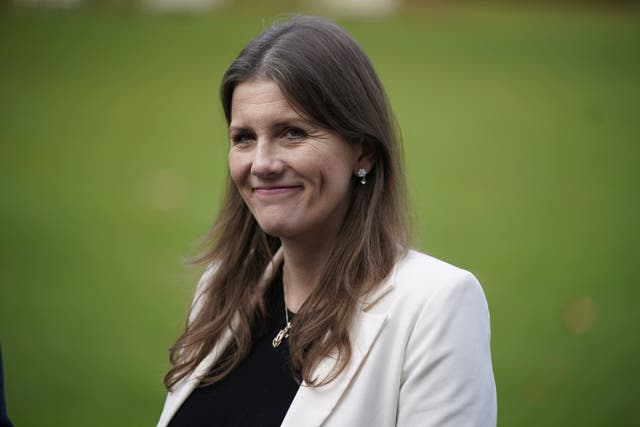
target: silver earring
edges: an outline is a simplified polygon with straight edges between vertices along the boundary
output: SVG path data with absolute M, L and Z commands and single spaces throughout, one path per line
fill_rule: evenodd
M 361 180 L 360 179 L 361 184 L 366 184 L 366 177 L 367 173 L 366 169 L 362 168 L 359 168 L 356 174 Z

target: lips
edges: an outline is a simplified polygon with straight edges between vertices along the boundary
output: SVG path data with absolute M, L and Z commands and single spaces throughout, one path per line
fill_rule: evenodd
M 271 196 L 289 194 L 301 190 L 303 186 L 295 185 L 282 185 L 280 186 L 264 186 L 254 187 L 253 190 L 256 194 L 264 196 Z

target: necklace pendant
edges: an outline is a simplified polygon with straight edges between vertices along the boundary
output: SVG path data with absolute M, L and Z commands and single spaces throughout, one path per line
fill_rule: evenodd
M 289 336 L 289 331 L 291 327 L 291 322 L 288 322 L 285 328 L 281 329 L 273 340 L 271 345 L 275 348 L 279 347 L 283 339 L 288 338 Z

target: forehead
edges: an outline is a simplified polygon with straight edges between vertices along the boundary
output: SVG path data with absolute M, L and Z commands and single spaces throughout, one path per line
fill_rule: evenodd
M 244 82 L 238 85 L 233 92 L 231 107 L 231 126 L 245 126 L 256 120 L 274 120 L 303 119 L 291 106 L 275 81 L 262 79 Z

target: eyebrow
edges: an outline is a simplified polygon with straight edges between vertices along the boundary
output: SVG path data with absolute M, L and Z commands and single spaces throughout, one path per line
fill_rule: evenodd
M 279 129 L 288 126 L 295 125 L 299 125 L 312 126 L 310 122 L 298 116 L 295 117 L 285 118 L 277 121 L 269 126 L 270 129 Z M 238 125 L 240 126 L 229 126 L 229 132 L 240 132 L 253 131 L 253 128 L 250 126 Z
M 252 131 L 252 129 L 248 127 L 240 126 L 234 127 L 236 126 L 230 126 L 228 130 L 229 130 L 229 133 L 239 132 L 243 132 Z

